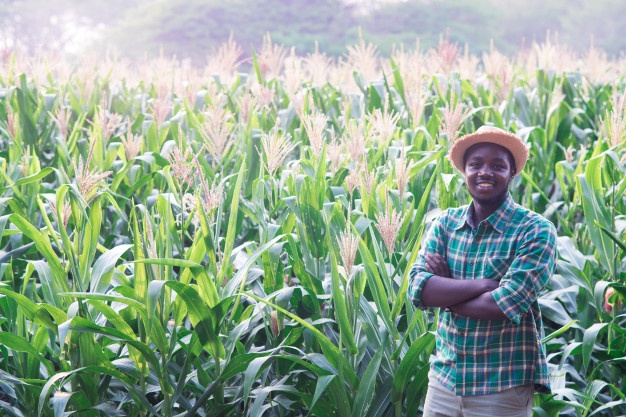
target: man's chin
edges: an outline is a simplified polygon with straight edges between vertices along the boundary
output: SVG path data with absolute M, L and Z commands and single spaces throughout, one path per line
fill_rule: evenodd
M 498 205 L 498 206 L 505 201 L 508 194 L 507 192 L 506 194 L 494 196 L 486 197 L 484 197 L 476 195 L 472 195 L 472 198 L 475 203 L 484 206 L 491 206 Z

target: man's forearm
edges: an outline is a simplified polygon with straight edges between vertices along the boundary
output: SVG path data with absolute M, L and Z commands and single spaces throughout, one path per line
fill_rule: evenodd
M 424 306 L 429 307 L 447 307 L 460 304 L 471 300 L 483 294 L 491 291 L 498 287 L 498 282 L 484 279 L 478 280 L 461 280 L 434 275 L 427 280 L 422 291 L 421 300 Z
M 502 311 L 498 304 L 495 301 L 490 291 L 471 299 L 451 306 L 448 308 L 455 313 L 467 317 L 488 320 L 504 320 L 508 318 Z

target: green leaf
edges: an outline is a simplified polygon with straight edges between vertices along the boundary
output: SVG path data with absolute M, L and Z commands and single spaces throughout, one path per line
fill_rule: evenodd
M 133 262 L 143 264 L 151 264 L 169 266 L 174 266 L 189 269 L 198 282 L 203 281 L 209 281 L 213 284 L 213 282 L 202 265 L 192 261 L 182 259 L 166 258 L 155 259 L 142 259 Z M 210 290 L 202 293 L 207 297 L 202 299 L 205 300 L 208 306 L 212 307 L 219 304 L 220 298 L 214 285 L 212 285 L 208 284 L 203 287 Z
M 314 407 L 317 402 L 326 390 L 330 384 L 336 377 L 335 375 L 321 375 L 317 377 L 317 382 L 314 393 L 313 398 L 309 406 L 310 409 L 314 409 Z
M 543 338 L 541 341 L 542 344 L 545 344 L 551 340 L 564 333 L 570 328 L 577 323 L 578 323 L 578 320 L 573 320 L 568 323 L 560 328 L 549 335 Z
M 37 260 L 31 262 L 37 272 L 41 285 L 43 297 L 43 301 L 56 307 L 63 308 L 65 307 L 59 294 L 63 290 L 57 286 L 57 283 L 53 276 L 50 264 L 43 260 Z
M 331 295 L 335 309 L 336 320 L 339 327 L 342 340 L 347 344 L 350 354 L 355 355 L 359 352 L 355 339 L 348 315 L 345 299 L 346 296 L 342 290 L 340 284 L 340 276 L 338 271 L 336 257 L 332 250 L 330 255 L 331 261 Z
M 600 228 L 605 234 L 619 246 L 622 251 L 626 253 L 626 243 L 619 239 L 619 237 L 614 233 L 610 230 L 598 223 L 596 223 L 596 226 Z
M 28 298 L 11 290 L 9 287 L 4 286 L 0 286 L 0 293 L 14 300 L 20 308 L 20 310 L 24 315 L 37 324 L 44 326 L 50 329 L 55 333 L 58 333 L 57 325 L 52 318 L 46 309 Z
M 303 262 L 301 252 L 293 236 L 291 235 L 286 235 L 285 238 L 287 242 L 285 249 L 288 255 L 289 262 L 295 275 L 305 287 L 314 289 L 316 294 L 320 294 L 324 292 L 322 285 L 322 281 L 310 274 Z
M 148 400 L 143 392 L 123 373 L 111 368 L 103 366 L 88 366 L 79 368 L 66 372 L 58 372 L 52 375 L 47 381 L 43 387 L 39 396 L 38 409 L 38 416 L 42 416 L 50 392 L 57 383 L 68 382 L 74 378 L 83 374 L 107 375 L 115 378 L 121 381 L 135 403 L 140 405 L 154 415 L 159 415 Z
M 576 323 L 570 316 L 565 309 L 562 304 L 555 300 L 551 300 L 546 298 L 540 298 L 539 302 L 541 310 L 543 316 L 552 321 L 562 326 L 568 325 L 570 323 L 574 321 L 571 325 L 579 327 Z
M 121 316 L 113 309 L 104 302 L 97 300 L 89 300 L 87 302 L 97 308 L 98 312 L 104 316 L 115 328 L 125 334 L 130 339 L 134 339 L 138 338 L 131 326 L 127 323 L 125 319 Z M 149 370 L 141 352 L 132 346 L 129 349 L 129 355 L 135 364 L 136 368 L 146 376 Z
M 45 167 L 37 173 L 21 178 L 13 184 L 0 188 L 0 196 L 8 187 L 16 187 L 26 185 L 35 182 L 37 182 L 48 176 L 50 173 L 55 172 L 55 169 L 51 167 Z
M 244 376 L 243 391 L 243 399 L 244 403 L 247 403 L 249 395 L 253 385 L 257 378 L 257 376 L 261 370 L 269 365 L 268 361 L 272 359 L 272 356 L 266 356 L 262 357 L 259 357 L 252 360 L 245 372 Z
M 406 398 L 405 403 L 407 404 L 406 411 L 406 415 L 417 415 L 420 404 L 423 404 L 425 396 L 427 391 L 429 367 L 427 364 L 416 371 L 413 379 L 409 384 L 406 390 Z
M 54 374 L 54 367 L 51 361 L 45 358 L 42 354 L 30 341 L 23 337 L 7 332 L 0 332 L 0 344 L 14 351 L 23 352 L 27 353 L 38 360 L 46 369 L 49 374 Z
M 373 394 L 375 390 L 377 377 L 379 370 L 382 358 L 385 353 L 385 349 L 378 349 L 378 350 L 368 365 L 365 372 L 360 379 L 359 385 L 352 408 L 352 417 L 360 417 L 366 415 L 367 412 L 373 400 Z
M 69 287 L 66 280 L 59 278 L 66 276 L 64 269 L 60 262 L 58 257 L 52 248 L 49 239 L 44 234 L 39 231 L 30 223 L 26 219 L 19 215 L 14 213 L 9 216 L 9 221 L 11 222 L 29 238 L 34 242 L 37 249 L 47 260 L 51 267 L 57 283 L 57 285 L 65 291 L 69 291 Z
M 389 404 L 391 404 L 391 389 L 392 391 L 391 382 L 391 376 L 388 376 L 383 382 L 377 385 L 375 392 L 373 395 L 372 402 L 368 411 L 366 417 L 381 417 L 388 415 L 389 409 Z M 417 411 L 414 415 L 418 416 Z M 402 415 L 410 415 L 406 413 Z
M 300 204 L 301 220 L 304 234 L 300 237 L 303 244 L 304 244 L 303 249 L 305 248 L 309 250 L 312 257 L 319 259 L 327 256 L 328 252 L 324 237 L 325 235 L 326 227 L 324 219 L 320 210 L 315 208 L 314 206 L 304 202 Z M 312 191 L 308 189 L 307 193 L 312 193 Z
M 385 324 L 389 332 L 395 337 L 398 333 L 397 328 L 391 320 L 391 311 L 389 306 L 388 297 L 380 276 L 378 272 L 378 266 L 374 260 L 364 240 L 361 238 L 359 242 L 359 250 L 369 285 L 369 289 L 371 290 L 380 317 Z
M 132 247 L 131 243 L 123 245 L 116 246 L 99 257 L 94 264 L 89 285 L 92 292 L 103 292 L 108 287 L 112 273 L 112 271 L 117 261 L 126 251 Z
M 267 300 L 261 298 L 249 292 L 247 296 L 257 301 L 265 304 L 275 309 L 289 317 L 307 329 L 313 334 L 320 345 L 325 356 L 329 363 L 337 369 L 344 360 L 340 353 L 339 349 L 319 330 L 312 324 L 302 319 L 294 314 Z M 343 369 L 346 373 L 345 375 L 351 386 L 359 385 L 357 376 L 349 366 L 344 366 Z
M 582 199 L 584 213 L 588 232 L 595 249 L 602 259 L 602 263 L 608 270 L 611 276 L 616 276 L 615 257 L 615 249 L 610 237 L 600 230 L 597 225 L 613 232 L 613 217 L 604 203 L 598 194 L 601 189 L 597 184 L 600 175 L 599 158 L 589 160 L 585 175 L 578 175 L 579 193 Z M 597 183 L 593 187 L 589 184 Z
M 258 248 L 248 257 L 243 266 L 241 266 L 233 278 L 227 284 L 223 291 L 223 297 L 228 297 L 237 294 L 237 298 L 233 310 L 234 312 L 238 308 L 243 289 L 249 269 L 264 252 L 272 247 L 278 241 L 283 238 L 283 235 L 278 235 L 273 239 Z
M 420 369 L 428 366 L 428 359 L 435 345 L 435 335 L 431 332 L 427 332 L 422 335 L 415 341 L 411 344 L 406 354 L 402 359 L 395 376 L 393 380 L 392 401 L 395 404 L 401 401 L 404 393 L 409 381 L 416 371 Z
M 383 101 L 375 85 L 371 84 L 368 89 L 366 95 L 368 106 L 368 113 L 373 113 L 377 109 L 383 109 Z
M 225 350 L 220 338 L 220 333 L 219 329 L 222 322 L 233 303 L 234 296 L 228 297 L 223 299 L 215 306 L 211 307 L 203 301 L 200 295 L 193 287 L 174 281 L 155 281 L 150 283 L 150 293 L 159 293 L 161 287 L 165 286 L 174 290 L 185 303 L 189 314 L 189 318 L 202 345 L 206 347 L 211 354 L 217 359 L 224 358 L 225 354 Z
M 35 112 L 36 100 L 33 95 L 28 86 L 26 74 L 19 74 L 20 85 L 16 90 L 19 112 L 19 119 L 22 138 L 27 148 L 31 148 L 38 149 L 37 143 L 39 139 L 35 122 L 33 119 Z
M 591 359 L 593 350 L 594 350 L 596 341 L 599 334 L 609 323 L 595 323 L 584 331 L 583 340 L 582 350 L 583 360 L 583 367 L 587 370 Z
M 225 238 L 223 258 L 226 261 L 221 263 L 221 267 L 217 275 L 216 282 L 221 284 L 226 276 L 226 272 L 230 265 L 229 261 L 232 253 L 235 241 L 237 237 L 237 219 L 239 211 L 239 199 L 241 192 L 242 184 L 245 177 L 246 166 L 245 162 L 242 162 L 233 191 L 230 195 L 232 195 L 232 199 L 229 214 L 229 220 Z
M 116 329 L 98 325 L 88 320 L 81 317 L 73 317 L 70 328 L 72 331 L 103 335 L 112 339 L 125 342 L 140 351 L 146 360 L 153 366 L 155 371 L 159 374 L 160 362 L 152 348 L 152 347 L 144 343 L 137 341 L 134 337 L 130 337 L 124 333 Z

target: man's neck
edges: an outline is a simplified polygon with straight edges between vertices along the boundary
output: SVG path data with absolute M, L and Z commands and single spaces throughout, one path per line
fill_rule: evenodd
M 504 202 L 506 199 L 505 197 L 503 200 L 497 203 L 493 204 L 482 204 L 474 200 L 473 203 L 473 219 L 476 225 L 480 224 L 480 223 L 486 219 L 498 209 Z
M 497 208 L 479 206 L 475 204 L 474 206 L 473 215 L 473 219 L 475 224 L 477 225 L 479 224 L 490 216 Z

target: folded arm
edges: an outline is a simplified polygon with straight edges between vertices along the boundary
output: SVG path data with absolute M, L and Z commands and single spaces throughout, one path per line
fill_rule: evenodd
M 531 303 L 536 300 L 539 292 L 547 283 L 554 267 L 555 259 L 556 233 L 553 225 L 546 221 L 540 221 L 529 224 L 525 232 L 520 234 L 521 243 L 513 261 L 504 277 L 499 281 L 489 279 L 467 280 L 460 280 L 445 278 L 451 276 L 449 272 L 447 262 L 443 256 L 436 254 L 426 254 L 425 268 L 431 273 L 435 274 L 426 281 L 422 293 L 422 301 L 425 306 L 446 307 L 454 313 L 467 317 L 490 320 L 510 320 L 519 324 L 521 316 L 527 313 Z
M 470 317 L 490 319 L 502 319 L 506 318 L 491 295 L 491 291 L 498 288 L 499 282 L 487 279 L 475 280 L 460 280 L 451 278 L 447 262 L 442 255 L 429 253 L 425 255 L 426 269 L 433 274 L 426 282 L 421 293 L 422 304 L 426 307 L 441 307 L 448 308 L 458 314 Z
M 492 294 L 493 289 L 478 296 L 466 301 L 450 306 L 449 309 L 455 313 L 467 317 L 488 320 L 506 320 L 507 316 L 503 312 L 499 305 L 495 301 Z M 483 281 L 492 282 L 497 284 L 497 281 L 486 279 L 481 280 L 474 280 L 474 282 L 478 282 Z
M 461 311 L 462 303 L 467 302 L 498 287 L 498 282 L 491 280 L 471 280 L 453 279 L 445 255 L 446 240 L 445 229 L 443 216 L 435 221 L 426 239 L 410 274 L 410 283 L 408 291 L 409 298 L 417 307 L 422 308 L 436 307 L 449 308 L 453 306 Z
M 539 292 L 547 283 L 554 268 L 556 253 L 556 230 L 551 223 L 540 217 L 536 217 L 517 233 L 519 243 L 514 257 L 505 274 L 499 280 L 491 279 L 463 279 L 459 277 L 452 279 L 446 257 L 447 238 L 444 224 L 445 220 L 435 221 L 410 274 L 409 298 L 418 308 L 437 307 L 446 308 L 460 315 L 473 318 L 497 320 L 507 319 L 519 324 L 522 315 L 527 314 L 531 304 L 536 300 Z

